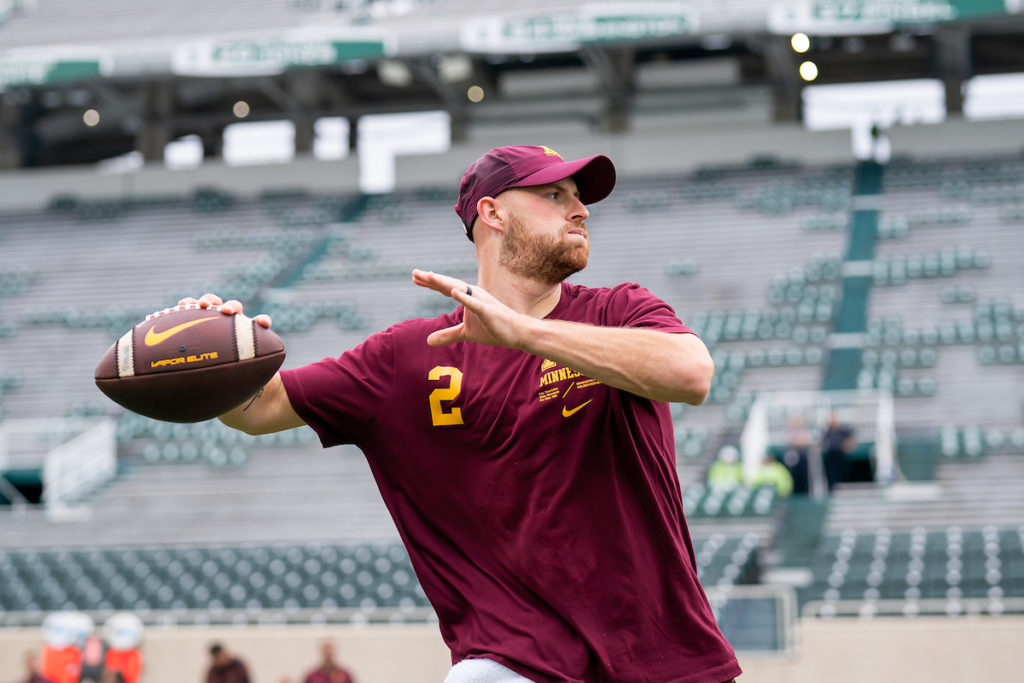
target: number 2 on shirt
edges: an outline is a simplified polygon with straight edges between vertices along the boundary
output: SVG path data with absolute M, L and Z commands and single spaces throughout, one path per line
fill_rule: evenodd
M 464 424 L 460 407 L 452 407 L 446 412 L 441 402 L 449 402 L 455 400 L 461 392 L 463 373 L 458 368 L 447 366 L 436 366 L 428 372 L 428 380 L 433 381 L 438 381 L 445 377 L 450 377 L 449 386 L 435 388 L 428 397 L 433 426 L 441 426 L 460 425 Z

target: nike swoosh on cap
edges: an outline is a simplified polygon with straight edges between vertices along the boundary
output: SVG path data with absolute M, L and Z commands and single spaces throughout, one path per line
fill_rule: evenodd
M 189 321 L 170 328 L 161 332 L 155 332 L 156 324 L 150 327 L 145 336 L 144 340 L 145 346 L 155 346 L 165 341 L 171 337 L 193 326 L 215 319 L 215 316 Z

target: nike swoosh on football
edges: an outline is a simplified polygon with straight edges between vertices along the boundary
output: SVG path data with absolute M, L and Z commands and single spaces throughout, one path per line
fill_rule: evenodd
M 589 404 L 594 399 L 591 399 L 581 404 L 570 410 L 565 406 L 563 406 L 562 411 L 563 417 L 567 418 L 571 416 Z
M 145 346 L 154 346 L 159 344 L 173 336 L 193 326 L 216 319 L 214 315 L 210 317 L 189 321 L 175 326 L 161 332 L 155 332 L 156 325 L 154 324 L 146 333 L 144 340 Z

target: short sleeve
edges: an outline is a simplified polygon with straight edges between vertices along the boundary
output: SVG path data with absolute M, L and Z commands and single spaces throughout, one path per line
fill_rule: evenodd
M 674 333 L 693 333 L 693 331 L 682 323 L 671 306 L 642 286 L 632 283 L 626 283 L 610 289 L 606 310 L 607 320 L 606 324 L 627 327 L 646 327 Z
M 356 347 L 335 358 L 328 358 L 296 369 L 282 370 L 280 374 L 293 409 L 318 435 L 324 447 L 348 443 L 359 444 L 362 438 L 369 433 L 393 385 L 394 369 L 393 339 L 389 330 L 372 336 Z

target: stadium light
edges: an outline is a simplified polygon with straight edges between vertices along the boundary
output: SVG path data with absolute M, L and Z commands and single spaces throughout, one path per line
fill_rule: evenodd
M 818 68 L 814 62 L 810 61 L 805 61 L 799 65 L 799 74 L 804 81 L 813 81 L 818 77 L 819 73 Z
M 467 98 L 473 103 L 479 103 L 484 99 L 485 93 L 482 87 L 478 85 L 472 85 L 467 90 Z
M 437 71 L 439 76 L 443 82 L 452 83 L 463 82 L 471 78 L 473 71 L 473 61 L 466 55 L 459 54 L 457 55 L 440 55 L 436 61 Z
M 87 109 L 83 115 L 83 121 L 86 126 L 90 127 L 94 127 L 98 125 L 100 120 L 100 113 L 95 109 Z
M 239 100 L 234 104 L 232 110 L 234 115 L 239 119 L 246 118 L 250 112 L 250 107 L 246 101 Z
M 791 36 L 791 46 L 794 51 L 801 54 L 805 53 L 810 49 L 811 43 L 810 38 L 804 33 L 797 32 Z
M 413 74 L 409 67 L 403 62 L 398 60 L 383 60 L 377 64 L 378 77 L 382 83 L 389 86 L 402 88 L 407 87 L 413 82 Z

